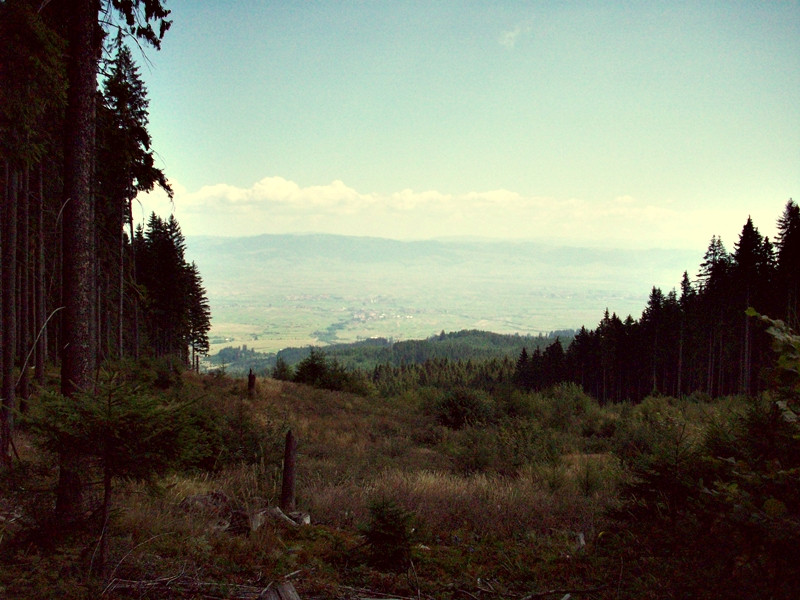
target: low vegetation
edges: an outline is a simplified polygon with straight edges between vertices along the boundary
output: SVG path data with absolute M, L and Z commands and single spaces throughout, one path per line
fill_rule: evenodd
M 420 388 L 391 398 L 322 389 L 298 383 L 261 377 L 250 395 L 244 382 L 217 375 L 177 374 L 156 364 L 129 365 L 108 376 L 89 419 L 93 438 L 108 442 L 82 450 L 86 469 L 98 483 L 97 495 L 88 494 L 83 521 L 56 524 L 51 519 L 55 480 L 54 440 L 79 447 L 87 426 L 55 425 L 37 407 L 57 401 L 47 393 L 33 399 L 15 438 L 16 462 L 0 482 L 0 596 L 7 598 L 255 598 L 273 582 L 291 581 L 302 598 L 564 598 L 791 598 L 800 571 L 790 552 L 800 535 L 800 439 L 797 422 L 800 339 L 777 323 L 768 323 L 781 353 L 770 393 L 758 399 L 650 396 L 638 404 L 599 404 L 573 384 L 560 384 L 543 391 Z M 269 518 L 258 529 L 235 532 L 218 512 L 192 510 L 190 499 L 215 496 L 252 518 L 279 503 L 283 436 L 290 428 L 298 439 L 297 506 L 311 515 L 311 524 L 297 528 Z M 155 459 L 117 427 L 133 414 L 143 422 L 135 432 L 171 447 Z M 128 404 L 133 412 L 108 413 L 114 398 L 130 398 L 134 388 L 142 400 Z M 113 498 L 101 512 L 102 484 L 112 478 Z M 130 449 L 124 462 L 113 450 L 116 443 Z

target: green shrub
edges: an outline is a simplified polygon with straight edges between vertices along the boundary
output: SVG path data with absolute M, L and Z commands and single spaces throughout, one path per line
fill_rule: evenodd
M 275 379 L 285 381 L 292 381 L 294 374 L 291 368 L 282 356 L 278 356 L 274 367 L 272 371 L 272 377 Z
M 370 518 L 367 524 L 362 528 L 362 532 L 366 539 L 369 563 L 378 569 L 390 571 L 403 571 L 407 569 L 410 563 L 414 528 L 414 514 L 400 507 L 393 499 L 378 499 L 369 505 Z
M 483 391 L 466 388 L 460 388 L 440 394 L 427 409 L 436 420 L 440 424 L 453 429 L 461 429 L 470 425 L 475 425 L 492 422 L 495 416 L 494 405 L 490 397 Z
M 595 403 L 592 398 L 585 394 L 581 387 L 574 383 L 562 383 L 553 387 L 547 395 L 551 402 L 551 408 L 547 425 L 564 430 L 569 429 L 582 417 L 588 413 L 590 409 Z
M 498 434 L 501 446 L 501 451 L 508 464 L 515 470 L 525 465 L 542 461 L 547 462 L 555 460 L 564 452 L 556 432 L 542 428 L 540 424 L 531 420 L 517 420 L 503 427 Z
M 496 402 L 498 415 L 510 419 L 529 419 L 534 417 L 534 404 L 532 401 L 532 394 L 523 392 L 516 388 L 500 389 L 500 394 L 496 398 Z
M 335 359 L 330 359 L 320 350 L 312 348 L 309 355 L 296 366 L 292 380 L 296 382 L 327 390 L 344 392 L 367 396 L 375 392 L 374 387 L 363 373 L 350 372 Z
M 468 427 L 462 431 L 457 440 L 457 444 L 451 451 L 453 455 L 455 469 L 464 474 L 493 471 L 504 471 L 505 462 L 498 441 L 498 431 L 494 428 L 484 428 Z
M 661 595 L 672 597 L 767 598 L 795 598 L 800 569 L 793 555 L 800 535 L 800 359 L 800 337 L 782 323 L 768 320 L 778 358 L 772 373 L 773 391 L 748 403 L 742 410 L 731 410 L 732 402 L 716 402 L 712 410 L 705 404 L 678 402 L 662 398 L 651 398 L 626 413 L 617 430 L 617 445 L 636 478 L 628 488 L 631 496 L 626 508 L 624 520 L 636 519 L 632 527 L 647 534 L 636 536 L 645 547 L 638 552 L 660 554 L 660 583 L 671 590 Z M 710 412 L 717 417 L 702 430 L 693 431 L 683 416 L 691 415 L 691 422 Z
M 184 404 L 164 400 L 129 383 L 116 374 L 110 374 L 98 384 L 96 392 L 85 392 L 70 398 L 51 392 L 42 393 L 37 402 L 31 403 L 30 411 L 24 418 L 42 446 L 53 453 L 97 458 L 113 477 L 147 480 L 176 464 L 185 448 L 181 442 L 183 433 L 188 425 Z
M 178 466 L 184 469 L 197 469 L 207 471 L 216 471 L 228 465 L 243 462 L 247 464 L 259 463 L 264 459 L 272 459 L 280 453 L 276 450 L 282 438 L 284 426 L 276 422 L 257 423 L 245 407 L 242 399 L 234 400 L 235 405 L 224 410 L 218 401 L 204 398 L 187 403 L 185 410 L 187 426 L 180 431 L 180 446 L 182 450 Z

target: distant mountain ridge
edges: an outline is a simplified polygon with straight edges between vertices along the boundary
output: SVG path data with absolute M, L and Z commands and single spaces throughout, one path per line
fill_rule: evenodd
M 557 246 L 536 241 L 448 238 L 425 240 L 400 240 L 368 236 L 350 236 L 311 233 L 307 234 L 265 234 L 241 237 L 203 236 L 187 236 L 187 243 L 193 253 L 204 254 L 211 251 L 235 254 L 264 254 L 270 256 L 290 255 L 295 258 L 312 257 L 316 258 L 336 256 L 340 260 L 364 260 L 381 261 L 406 260 L 410 258 L 478 254 L 484 255 L 516 256 L 527 255 L 558 264 L 568 264 L 610 261 L 614 263 L 627 263 L 635 256 L 637 260 L 651 261 L 663 265 L 679 257 L 697 259 L 698 253 L 680 249 L 630 249 L 569 246 Z
M 345 343 L 369 338 L 422 339 L 439 332 L 477 329 L 502 333 L 536 334 L 596 325 L 606 308 L 623 316 L 639 316 L 654 285 L 667 291 L 679 285 L 683 270 L 696 271 L 702 253 L 668 249 L 634 250 L 556 246 L 529 241 L 441 239 L 414 241 L 322 234 L 268 234 L 246 237 L 187 236 L 187 257 L 198 265 L 212 305 L 212 348 L 244 342 L 265 351 L 314 343 Z
M 536 348 L 542 350 L 558 339 L 564 348 L 571 344 L 575 331 L 558 331 L 546 336 L 524 336 L 465 330 L 456 332 L 440 333 L 425 339 L 395 342 L 382 338 L 378 338 L 345 344 L 333 344 L 325 348 L 325 355 L 348 369 L 359 369 L 370 371 L 379 365 L 398 367 L 405 365 L 417 365 L 433 360 L 460 361 L 464 360 L 483 361 L 492 359 L 516 361 L 524 347 L 531 352 Z M 215 367 L 224 367 L 228 374 L 246 374 L 250 368 L 257 373 L 271 373 L 279 358 L 291 367 L 308 357 L 311 351 L 310 347 L 286 348 L 275 354 L 263 354 L 241 346 L 230 346 L 223 349 L 210 360 Z

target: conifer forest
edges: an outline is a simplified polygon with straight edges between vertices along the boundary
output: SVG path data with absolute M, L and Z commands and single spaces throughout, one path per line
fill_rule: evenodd
M 147 598 L 481 600 L 668 598 L 797 598 L 800 572 L 795 555 L 800 529 L 800 206 L 788 198 L 770 240 L 748 216 L 730 247 L 714 234 L 697 269 L 667 291 L 643 281 L 651 291 L 640 316 L 620 315 L 598 306 L 599 325 L 535 336 L 471 330 L 442 332 L 420 340 L 365 339 L 359 343 L 285 349 L 270 356 L 231 346 L 210 357 L 211 308 L 198 265 L 188 259 L 187 241 L 175 216 L 133 220 L 138 194 L 160 189 L 172 200 L 173 192 L 149 133 L 149 98 L 135 57 L 158 51 L 173 22 L 163 0 L 0 0 L 0 561 L 0 598 Z

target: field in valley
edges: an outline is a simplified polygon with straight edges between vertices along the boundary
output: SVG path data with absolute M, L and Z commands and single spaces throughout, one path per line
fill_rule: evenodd
M 187 256 L 198 264 L 212 308 L 211 355 L 226 346 L 246 346 L 261 352 L 275 352 L 286 347 L 352 342 L 377 336 L 400 340 L 425 338 L 440 332 L 476 329 L 501 333 L 540 334 L 560 329 L 595 328 L 606 308 L 623 316 L 640 316 L 653 284 L 667 290 L 677 286 L 684 269 L 692 273 L 698 263 L 694 253 L 674 250 L 627 251 L 610 249 L 562 248 L 523 242 L 456 241 L 399 242 L 394 240 L 317 235 L 268 235 L 245 238 L 189 238 Z

